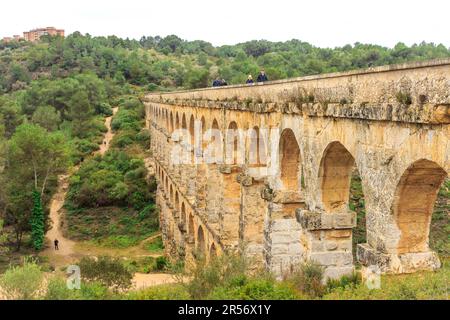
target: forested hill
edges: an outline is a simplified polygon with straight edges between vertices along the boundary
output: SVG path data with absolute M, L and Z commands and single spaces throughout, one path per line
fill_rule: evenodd
M 0 43 L 0 92 L 6 93 L 26 88 L 34 80 L 41 78 L 53 79 L 67 77 L 74 74 L 89 72 L 94 72 L 98 77 L 122 86 L 126 84 L 145 86 L 147 90 L 162 90 L 178 88 L 195 88 L 208 86 L 216 77 L 225 78 L 229 84 L 243 83 L 249 74 L 256 75 L 260 68 L 265 68 L 270 80 L 355 69 L 411 61 L 450 57 L 450 49 L 442 45 L 423 43 L 409 47 L 400 42 L 393 48 L 358 43 L 337 48 L 319 48 L 305 42 L 294 40 L 285 42 L 251 41 L 245 43 L 215 47 L 204 41 L 185 41 L 174 35 L 164 37 L 144 37 L 139 40 L 120 39 L 114 36 L 107 37 L 93 37 L 76 32 L 64 39 L 51 37 L 43 39 L 40 43 L 34 44 L 24 42 Z

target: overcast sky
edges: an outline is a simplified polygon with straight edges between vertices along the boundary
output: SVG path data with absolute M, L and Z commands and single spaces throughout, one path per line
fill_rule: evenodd
M 256 1 L 234 0 L 161 0 L 21 0 L 1 0 L 0 5 L 0 37 L 14 35 L 35 27 L 52 26 L 65 29 L 67 34 L 77 31 L 94 35 L 114 35 L 138 39 L 143 35 L 166 35 L 175 34 L 184 39 L 193 40 L 199 39 L 209 41 L 215 45 L 232 44 L 255 39 L 265 39 L 275 41 L 283 41 L 295 38 L 323 47 L 333 47 L 358 42 L 379 44 L 391 47 L 401 41 L 409 45 L 423 41 L 441 43 L 450 48 L 450 0 L 298 0 L 264 0 Z

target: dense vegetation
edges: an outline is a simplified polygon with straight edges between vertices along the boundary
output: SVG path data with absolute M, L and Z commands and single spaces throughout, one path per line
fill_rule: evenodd
M 270 80 L 306 75 L 348 70 L 410 61 L 449 57 L 450 51 L 446 46 L 429 43 L 423 43 L 409 47 L 400 42 L 393 48 L 358 43 L 337 48 L 318 48 L 308 43 L 297 40 L 282 42 L 254 41 L 233 45 L 214 47 L 209 43 L 202 41 L 185 41 L 173 35 L 164 38 L 156 37 L 144 37 L 139 40 L 124 40 L 113 36 L 107 37 L 93 37 L 76 32 L 65 39 L 59 38 L 48 38 L 38 44 L 32 45 L 24 42 L 16 43 L 0 44 L 0 93 L 24 89 L 35 79 L 41 78 L 57 79 L 80 73 L 93 72 L 100 78 L 121 86 L 127 84 L 143 86 L 150 90 L 184 87 L 189 88 L 205 87 L 218 77 L 226 79 L 229 84 L 244 83 L 248 74 L 256 75 L 260 68 L 265 68 Z
M 444 267 L 436 272 L 423 272 L 407 275 L 384 275 L 381 279 L 381 289 L 369 289 L 358 275 L 347 276 L 337 280 L 322 282 L 323 269 L 311 263 L 302 265 L 278 282 L 273 276 L 258 269 L 251 269 L 247 261 L 241 257 L 226 255 L 208 264 L 198 261 L 189 272 L 175 274 L 176 283 L 160 285 L 138 290 L 131 288 L 132 267 L 124 261 L 116 258 L 102 257 L 98 259 L 85 258 L 77 263 L 86 270 L 82 275 L 81 287 L 77 290 L 67 289 L 66 280 L 61 273 L 54 275 L 44 282 L 44 274 L 42 268 L 33 261 L 27 260 L 22 266 L 10 267 L 0 278 L 1 294 L 10 299 L 91 300 L 119 299 L 134 300 L 168 300 L 173 299 L 224 300 L 287 300 L 328 299 L 359 300 L 386 299 L 390 300 L 447 299 L 449 294 L 448 281 L 450 269 L 448 260 L 444 260 Z

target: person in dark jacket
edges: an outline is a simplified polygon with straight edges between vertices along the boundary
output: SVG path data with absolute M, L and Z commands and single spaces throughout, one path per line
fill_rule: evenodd
M 213 84 L 213 87 L 218 87 L 222 85 L 222 82 L 218 77 L 215 81 L 214 79 L 212 86 Z
M 268 81 L 267 75 L 266 75 L 264 70 L 261 70 L 260 73 L 257 78 L 257 82 L 263 82 Z
M 55 250 L 59 250 L 59 241 L 60 240 L 56 239 L 54 241 L 54 246 Z
M 252 75 L 249 75 L 246 81 L 246 84 L 253 84 L 254 82 L 253 77 L 252 79 Z

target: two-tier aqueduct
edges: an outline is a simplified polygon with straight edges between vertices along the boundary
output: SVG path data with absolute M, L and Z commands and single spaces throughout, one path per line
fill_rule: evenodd
M 367 243 L 357 246 L 357 258 L 363 266 L 376 266 L 385 273 L 406 273 L 418 270 L 432 270 L 440 267 L 439 257 L 428 247 L 431 216 L 438 191 L 450 168 L 450 59 L 373 68 L 359 71 L 312 76 L 253 85 L 242 85 L 165 93 L 148 94 L 145 99 L 147 126 L 151 131 L 151 145 L 155 174 L 158 180 L 157 203 L 160 209 L 163 238 L 167 255 L 190 260 L 195 252 L 203 252 L 207 259 L 243 244 L 247 254 L 252 256 L 268 269 L 279 275 L 305 260 L 313 260 L 326 268 L 326 276 L 335 277 L 352 272 L 354 265 L 352 253 L 352 230 L 356 223 L 355 213 L 348 209 L 350 178 L 353 170 L 359 170 L 365 199 Z M 187 137 L 200 127 L 202 133 L 209 129 L 215 129 L 222 133 L 218 139 L 223 153 L 213 164 L 200 161 L 210 140 Z M 269 139 L 243 134 L 248 128 L 258 132 L 270 129 Z M 190 161 L 179 165 L 173 161 L 181 149 Z M 264 159 L 249 162 L 254 149 L 262 152 Z M 230 135 L 226 129 L 237 129 L 238 135 Z M 236 148 L 239 143 L 245 147 L 244 151 Z M 183 134 L 174 134 L 182 129 Z

